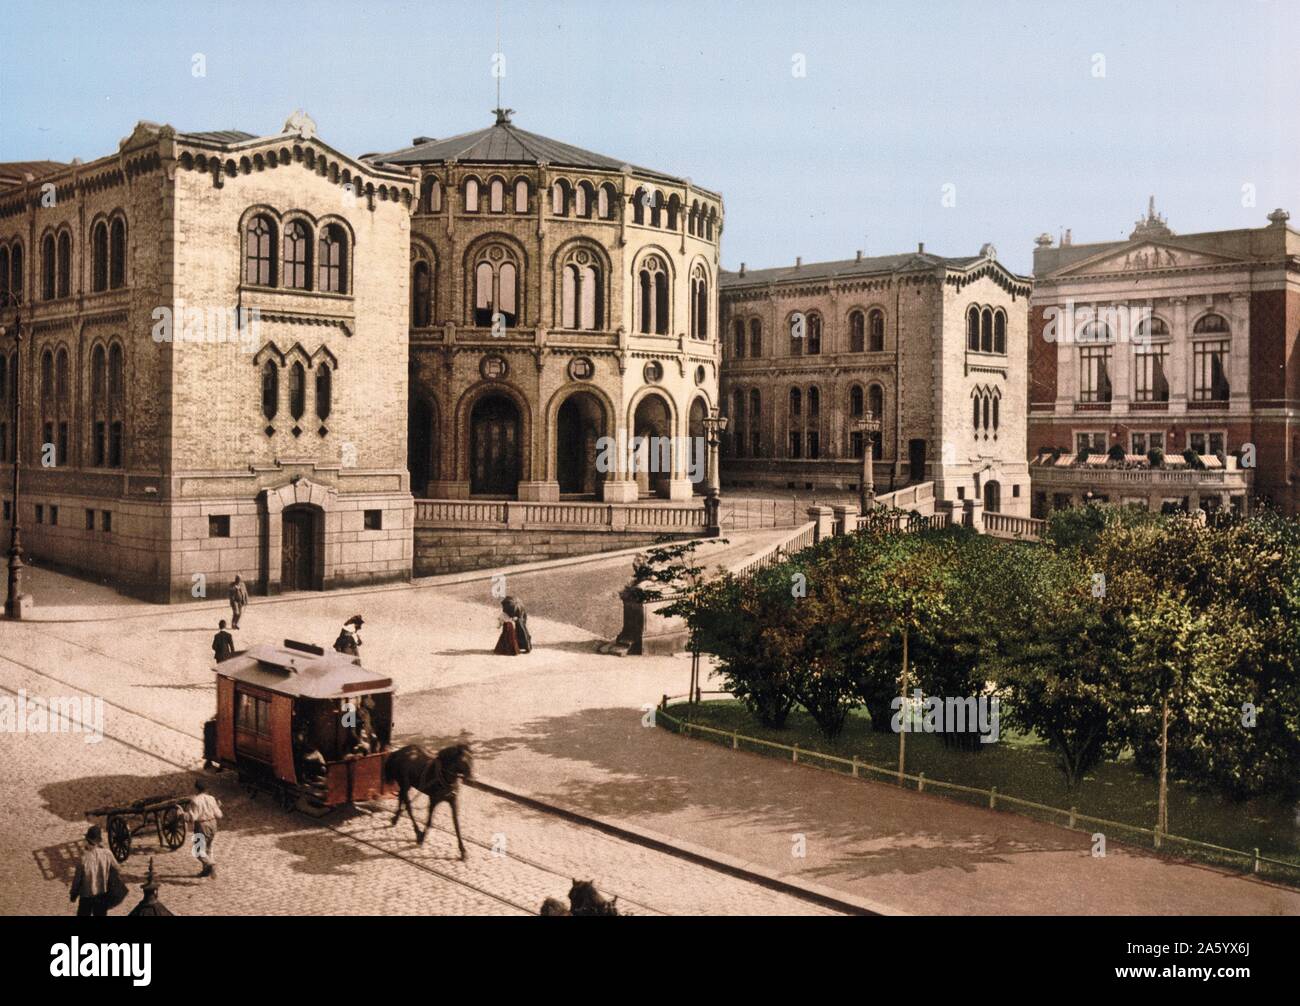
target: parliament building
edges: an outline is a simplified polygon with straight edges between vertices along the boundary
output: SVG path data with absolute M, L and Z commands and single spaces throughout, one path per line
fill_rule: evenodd
M 442 141 L 424 137 L 393 153 L 350 157 L 323 142 L 310 118 L 297 112 L 277 134 L 195 132 L 141 122 L 113 153 L 87 163 L 25 162 L 0 165 L 0 465 L 22 452 L 22 544 L 34 561 L 103 576 L 124 590 L 161 602 L 221 595 L 236 573 L 262 594 L 400 580 L 411 576 L 415 496 L 555 500 L 684 499 L 701 490 L 680 451 L 648 471 L 598 464 L 598 438 L 646 434 L 680 438 L 696 432 L 717 400 L 720 196 L 683 180 L 519 130 L 502 109 L 488 129 Z M 14 514 L 6 497 L 0 530 L 6 540 Z M 13 428 L 14 401 L 22 393 L 21 436 Z

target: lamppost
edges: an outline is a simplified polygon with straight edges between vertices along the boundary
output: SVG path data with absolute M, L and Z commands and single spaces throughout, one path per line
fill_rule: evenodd
M 874 485 L 873 458 L 874 442 L 871 434 L 878 433 L 881 429 L 881 423 L 869 409 L 864 416 L 855 420 L 855 427 L 862 433 L 863 445 L 863 468 L 860 486 L 860 509 L 863 514 L 873 508 L 875 495 Z
M 11 326 L 0 326 L 0 336 L 6 335 L 11 327 L 16 346 L 13 372 L 9 379 L 14 401 L 12 409 L 13 435 L 13 463 L 11 516 L 11 536 L 9 554 L 5 616 L 11 619 L 21 619 L 31 602 L 30 596 L 22 594 L 22 573 L 23 565 L 19 516 L 21 452 L 22 439 L 21 430 L 21 379 L 22 345 L 21 304 L 15 300 L 14 320 Z
M 706 536 L 717 537 L 721 534 L 719 520 L 720 492 L 719 448 L 721 441 L 721 434 L 727 429 L 728 419 L 719 414 L 719 410 L 715 406 L 703 421 L 708 449 L 708 487 L 705 500 Z

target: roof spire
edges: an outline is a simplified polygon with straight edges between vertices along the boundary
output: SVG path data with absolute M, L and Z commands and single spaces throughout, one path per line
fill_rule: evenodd
M 498 125 L 510 124 L 511 120 L 511 116 L 515 110 L 508 108 L 497 107 L 493 111 L 496 117 L 495 124 Z

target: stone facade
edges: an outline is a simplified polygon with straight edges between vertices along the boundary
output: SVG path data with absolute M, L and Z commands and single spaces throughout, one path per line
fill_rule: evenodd
M 857 489 L 862 475 L 863 436 L 854 421 L 869 411 L 881 422 L 873 457 L 876 492 L 932 480 L 942 507 L 983 506 L 1020 517 L 1029 513 L 1029 481 L 1025 450 L 1027 308 L 1030 283 L 999 264 L 991 245 L 978 256 L 948 259 L 925 252 L 823 263 L 722 274 L 723 363 L 722 398 L 730 427 L 724 438 L 723 484 L 823 489 Z
M 716 406 L 719 369 L 717 282 L 722 215 L 721 197 L 681 179 L 633 166 L 523 131 L 500 109 L 491 128 L 442 141 L 419 137 L 409 149 L 369 157 L 374 163 L 406 167 L 419 174 L 421 196 L 413 220 L 411 247 L 411 386 L 410 469 L 416 494 L 436 498 L 597 499 L 622 502 L 649 495 L 682 500 L 705 488 L 691 473 L 683 442 L 656 471 L 630 470 L 626 452 L 615 451 L 612 465 L 598 462 L 600 437 L 620 443 L 634 436 L 703 437 L 703 418 Z M 644 451 L 635 467 L 648 468 Z
M 1068 238 L 1056 247 L 1049 235 L 1040 236 L 1034 258 L 1035 285 L 1030 316 L 1030 453 L 1049 447 L 1071 454 L 1085 447 L 1098 455 L 1118 446 L 1126 453 L 1142 457 L 1155 446 L 1171 457 L 1190 449 L 1199 454 L 1232 456 L 1256 494 L 1290 513 L 1300 512 L 1300 271 L 1300 233 L 1287 225 L 1287 213 L 1275 210 L 1262 228 L 1175 236 L 1152 205 L 1126 241 L 1074 245 Z M 1168 484 L 1157 501 L 1154 483 L 1151 493 L 1137 492 L 1154 503 L 1191 501 L 1188 488 Z M 1204 495 L 1214 505 L 1230 503 L 1234 493 L 1206 481 Z M 1045 486 L 1035 494 L 1035 512 L 1046 512 L 1053 504 Z M 1088 488 L 1096 494 L 1115 497 L 1115 486 L 1098 482 Z
M 25 547 L 31 559 L 107 576 L 124 589 L 161 601 L 222 594 L 236 572 L 262 593 L 404 579 L 411 569 L 413 508 L 405 466 L 409 224 L 416 189 L 407 173 L 354 161 L 320 141 L 310 120 L 298 114 L 280 134 L 186 133 L 142 122 L 115 154 L 84 164 L 55 165 L 0 189 L 0 263 L 10 267 L 9 300 L 21 299 L 24 487 L 21 518 Z M 12 459 L 13 344 L 5 352 L 4 461 Z M 250 246 L 264 240 L 265 274 L 258 262 Z M 15 247 L 24 261 L 21 278 L 13 270 Z M 265 240 L 252 234 L 259 219 L 269 228 Z

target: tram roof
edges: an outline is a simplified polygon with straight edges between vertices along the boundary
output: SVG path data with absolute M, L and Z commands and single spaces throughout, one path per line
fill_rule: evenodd
M 286 640 L 285 645 L 257 644 L 218 664 L 216 670 L 219 675 L 285 695 L 311 699 L 343 698 L 360 694 L 394 692 L 393 680 L 363 669 L 359 658 Z

